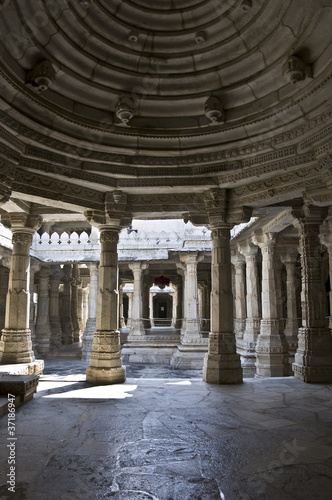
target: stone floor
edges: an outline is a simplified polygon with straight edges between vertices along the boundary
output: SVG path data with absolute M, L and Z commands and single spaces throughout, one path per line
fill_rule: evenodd
M 202 381 L 201 372 L 172 371 L 169 367 L 131 366 L 127 368 L 127 382 L 121 385 L 93 387 L 86 384 L 84 374 L 87 363 L 72 359 L 51 359 L 45 361 L 45 369 L 34 399 L 18 410 L 16 417 L 16 494 L 7 491 L 5 475 L 9 473 L 7 440 L 8 436 L 7 417 L 0 419 L 0 432 L 2 445 L 0 466 L 1 474 L 0 499 L 12 498 L 38 500 L 87 500 L 110 498 L 117 500 L 310 500 L 327 500 L 332 498 L 332 385 L 307 385 L 293 378 L 275 379 L 246 379 L 242 385 L 234 386 L 207 385 Z

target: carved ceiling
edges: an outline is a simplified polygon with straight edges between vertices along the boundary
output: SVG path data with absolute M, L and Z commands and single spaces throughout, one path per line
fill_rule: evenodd
M 3 202 L 10 196 L 40 205 L 76 212 L 102 208 L 106 192 L 120 190 L 130 195 L 131 209 L 136 216 L 179 216 L 194 205 L 198 214 L 205 201 L 198 202 L 201 192 L 217 188 L 228 188 L 230 206 L 246 205 L 254 208 L 301 199 L 323 206 L 332 204 L 330 151 L 332 147 L 332 31 L 332 3 L 327 0 L 112 0 L 1 0 L 0 6 L 0 168 Z

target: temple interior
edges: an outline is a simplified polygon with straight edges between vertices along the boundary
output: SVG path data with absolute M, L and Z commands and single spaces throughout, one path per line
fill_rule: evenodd
M 332 289 L 332 0 L 155 0 L 152 4 L 147 0 L 1 0 L 0 7 L 0 413 L 1 455 L 0 498 L 40 499 L 215 500 L 331 499 L 332 486 Z

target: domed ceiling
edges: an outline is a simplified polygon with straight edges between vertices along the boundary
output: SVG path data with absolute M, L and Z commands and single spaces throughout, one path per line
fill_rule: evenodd
M 332 3 L 326 0 L 96 0 L 2 0 L 0 4 L 1 52 L 0 86 L 1 155 L 6 173 L 5 185 L 10 185 L 12 196 L 47 204 L 45 200 L 85 208 L 95 208 L 101 201 L 105 193 L 117 189 L 132 195 L 158 194 L 161 200 L 171 195 L 192 196 L 214 188 L 226 188 L 235 202 L 252 207 L 273 204 L 305 197 L 317 204 L 331 204 L 329 158 L 331 131 L 331 107 Z

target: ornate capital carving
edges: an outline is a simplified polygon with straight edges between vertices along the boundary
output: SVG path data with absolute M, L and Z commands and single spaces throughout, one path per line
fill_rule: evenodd
M 131 214 L 127 210 L 127 195 L 121 191 L 115 190 L 116 191 L 109 192 L 105 194 L 104 205 L 104 211 L 94 210 L 86 210 L 85 213 L 86 218 L 90 224 L 100 228 L 100 226 L 113 226 L 119 228 L 128 226 L 130 223 L 132 218 Z
M 32 233 L 24 232 L 15 232 L 13 235 L 12 240 L 13 244 L 28 244 L 30 247 L 32 243 L 33 234 Z
M 119 228 L 114 228 L 107 226 L 100 226 L 100 241 L 101 243 L 108 242 L 118 243 L 119 239 Z
M 299 226 L 302 227 L 306 225 L 320 225 L 327 216 L 328 214 L 328 208 L 326 208 L 310 205 L 304 205 L 301 207 L 296 207 L 292 209 L 292 214 L 297 220 L 294 225 L 299 228 Z
M 24 232 L 33 234 L 42 224 L 42 217 L 38 215 L 31 215 L 25 212 L 17 212 L 13 213 L 1 214 L 1 221 L 4 226 L 12 230 L 13 233 L 22 230 Z

